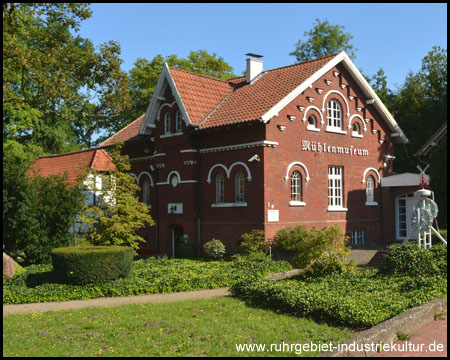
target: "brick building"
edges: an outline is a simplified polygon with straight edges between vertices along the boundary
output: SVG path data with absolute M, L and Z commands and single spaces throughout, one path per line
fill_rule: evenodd
M 418 187 L 420 179 L 415 175 L 411 188 L 403 188 L 403 182 L 389 181 L 393 173 L 394 143 L 408 143 L 406 137 L 386 108 L 348 56 L 344 52 L 300 64 L 264 71 L 262 61 L 254 56 L 248 58 L 246 76 L 224 81 L 165 66 L 161 74 L 146 114 L 101 144 L 106 147 L 117 141 L 125 141 L 124 152 L 130 155 L 133 173 L 142 189 L 140 196 L 147 203 L 157 226 L 142 230 L 142 234 L 147 240 L 146 249 L 175 256 L 179 242 L 205 243 L 213 238 L 221 239 L 234 249 L 238 244 L 241 234 L 256 229 L 263 229 L 269 241 L 282 228 L 303 224 L 309 227 L 340 226 L 356 245 L 381 245 L 400 239 L 397 227 L 402 225 L 403 213 L 396 213 L 396 197 Z M 387 190 L 381 186 L 384 180 Z

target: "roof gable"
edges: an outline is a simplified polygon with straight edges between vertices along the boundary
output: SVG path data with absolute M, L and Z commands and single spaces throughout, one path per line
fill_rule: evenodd
M 203 129 L 257 120 L 267 122 L 299 95 L 330 70 L 338 64 L 342 64 L 388 125 L 392 132 L 397 134 L 401 142 L 408 143 L 407 138 L 385 106 L 345 52 L 341 53 L 302 63 L 266 71 L 255 80 L 250 83 L 246 83 L 246 77 L 241 77 L 226 81 L 205 76 L 178 69 L 170 68 L 165 64 L 143 122 L 139 131 L 140 134 L 145 134 L 149 127 L 153 127 L 158 115 L 159 108 L 164 104 L 163 92 L 169 85 L 188 127 L 192 126 Z

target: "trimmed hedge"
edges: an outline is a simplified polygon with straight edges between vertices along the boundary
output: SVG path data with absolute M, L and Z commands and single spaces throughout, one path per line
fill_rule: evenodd
M 127 277 L 131 270 L 134 255 L 134 251 L 131 247 L 117 246 L 93 246 L 89 247 L 66 247 L 54 249 L 51 254 L 54 273 L 57 279 L 70 284 L 82 285 L 92 283 L 103 283 L 120 278 Z

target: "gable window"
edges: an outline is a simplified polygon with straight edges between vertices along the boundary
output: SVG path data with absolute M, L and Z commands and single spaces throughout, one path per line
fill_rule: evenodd
M 179 109 L 176 113 L 175 130 L 177 132 L 181 132 L 182 130 L 182 119 L 181 112 Z
M 150 205 L 150 182 L 146 179 L 144 179 L 142 187 L 143 198 L 142 200 L 147 206 Z
M 171 130 L 170 132 L 170 114 L 171 113 L 167 112 L 164 117 L 164 130 L 165 134 L 170 134 Z
M 362 138 L 363 137 L 361 133 L 361 127 L 359 123 L 355 122 L 352 126 L 352 137 L 358 137 Z
M 216 202 L 217 204 L 222 203 L 224 203 L 224 177 L 222 173 L 218 173 L 215 180 L 216 188 Z
M 245 177 L 243 172 L 241 171 L 240 171 L 236 173 L 235 178 L 235 202 L 237 203 L 241 203 L 245 202 Z
M 313 115 L 309 115 L 308 120 L 307 130 L 316 131 L 320 131 L 318 127 L 317 126 L 317 118 Z
M 342 131 L 342 109 L 340 103 L 336 100 L 333 99 L 328 102 L 327 107 L 327 129 L 332 130 Z
M 343 207 L 343 167 L 337 166 L 329 166 L 328 171 L 328 211 L 346 211 L 347 209 Z

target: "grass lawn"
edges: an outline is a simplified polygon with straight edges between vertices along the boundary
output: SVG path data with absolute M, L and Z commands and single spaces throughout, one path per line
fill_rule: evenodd
M 281 343 L 293 344 L 343 342 L 356 334 L 350 330 L 317 323 L 309 319 L 295 317 L 268 310 L 249 307 L 241 300 L 230 297 L 157 304 L 132 305 L 110 308 L 96 308 L 71 311 L 31 314 L 7 315 L 3 317 L 3 357 L 19 356 L 80 357 L 89 356 L 228 356 L 299 356 L 293 352 L 237 352 L 235 344 L 275 344 L 279 347 Z M 314 356 L 319 353 L 302 353 L 301 356 Z

